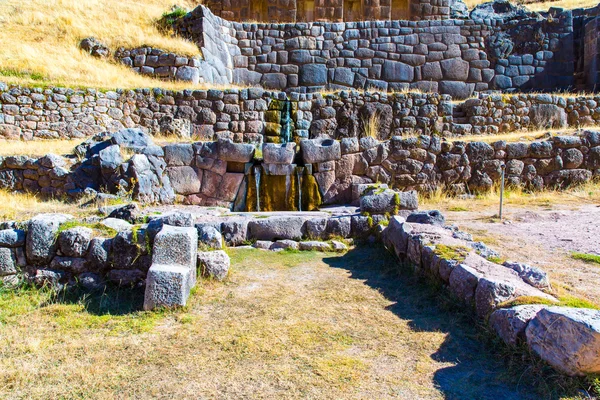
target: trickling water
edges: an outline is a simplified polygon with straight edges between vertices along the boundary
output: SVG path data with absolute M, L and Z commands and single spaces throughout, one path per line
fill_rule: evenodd
M 299 198 L 298 203 L 298 211 L 302 211 L 302 183 L 301 181 L 304 168 L 302 167 L 296 167 L 296 172 L 298 187 Z
M 289 174 L 286 174 L 286 199 L 289 199 L 289 196 L 291 184 L 291 178 Z
M 254 169 L 255 180 L 256 192 L 256 211 L 260 213 L 260 179 L 261 175 L 260 170 L 261 166 L 255 166 Z
M 283 143 L 288 143 L 292 141 L 293 122 L 292 115 L 292 106 L 290 101 L 284 101 L 283 108 L 281 114 L 281 138 Z

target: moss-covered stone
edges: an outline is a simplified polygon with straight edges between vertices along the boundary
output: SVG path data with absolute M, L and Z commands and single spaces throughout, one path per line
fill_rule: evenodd
M 262 174 L 260 178 L 260 211 L 298 211 L 298 206 L 299 196 L 297 176 L 284 176 L 266 175 Z M 302 211 L 317 211 L 321 203 L 321 198 L 316 180 L 312 175 L 304 175 L 302 178 Z M 256 182 L 254 174 L 247 177 L 248 183 L 248 188 L 246 198 L 246 211 L 257 211 L 257 205 Z

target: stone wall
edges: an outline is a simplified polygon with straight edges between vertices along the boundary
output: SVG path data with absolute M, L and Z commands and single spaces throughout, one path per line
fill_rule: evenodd
M 486 45 L 486 51 L 495 69 L 495 77 L 490 87 L 505 91 L 567 91 L 572 89 L 574 84 L 575 65 L 573 16 L 570 10 L 552 9 L 543 19 L 538 15 L 534 15 L 512 20 L 498 25 L 493 34 L 488 39 Z
M 149 47 L 139 47 L 141 48 L 128 49 L 120 48 L 115 52 L 114 57 L 120 62 L 132 68 L 135 72 L 164 80 L 176 80 L 187 81 L 196 84 L 201 83 L 201 69 L 203 62 L 200 56 L 196 56 L 192 57 L 184 56 L 158 49 Z
M 600 82 L 600 42 L 599 38 L 600 34 L 600 17 L 595 17 L 585 25 L 584 46 L 584 75 L 586 78 L 586 89 L 592 91 L 596 91 Z
M 263 144 L 264 161 L 254 159 L 255 147 L 250 144 L 237 144 L 228 139 L 211 142 L 157 146 L 141 131 L 125 130 L 113 135 L 98 135 L 76 149 L 82 161 L 50 155 L 39 159 L 17 156 L 2 158 L 0 166 L 0 187 L 12 190 L 22 190 L 46 195 L 78 197 L 96 191 L 129 195 L 143 203 L 181 203 L 225 207 L 237 210 L 252 210 L 257 207 L 255 186 L 262 182 L 261 190 L 288 194 L 292 200 L 283 202 L 273 199 L 273 209 L 300 209 L 297 200 L 299 187 L 312 194 L 305 194 L 324 204 L 349 204 L 357 201 L 357 188 L 364 184 L 381 183 L 396 189 L 430 192 L 440 189 L 457 194 L 489 191 L 501 179 L 502 167 L 506 167 L 506 185 L 533 190 L 556 188 L 587 182 L 600 175 L 600 132 L 587 131 L 578 136 L 557 136 L 545 141 L 525 143 L 448 142 L 437 136 L 422 136 L 405 139 L 397 137 L 382 143 L 373 138 L 346 138 L 339 141 L 324 138 L 300 141 L 299 153 L 294 144 Z M 130 158 L 123 158 L 121 146 L 137 154 Z
M 450 129 L 453 135 L 458 136 L 465 134 L 493 134 L 504 132 L 513 132 L 524 129 L 557 129 L 571 127 L 576 128 L 595 125 L 600 123 L 600 96 L 591 96 L 569 97 L 546 94 L 522 94 L 510 96 L 495 94 L 490 95 L 482 94 L 477 98 L 469 99 L 462 103 L 456 104 L 453 110 L 453 123 Z
M 140 128 L 151 134 L 172 134 L 204 140 L 227 137 L 237 142 L 276 142 L 318 137 L 326 135 L 336 139 L 364 136 L 371 123 L 377 123 L 377 139 L 385 140 L 398 135 L 417 134 L 455 136 L 470 134 L 492 134 L 523 129 L 582 127 L 600 123 L 600 96 L 570 97 L 540 94 L 503 95 L 495 94 L 483 94 L 460 103 L 453 102 L 449 96 L 432 93 L 386 93 L 343 91 L 333 94 L 272 92 L 257 88 L 248 89 L 171 91 L 158 89 L 119 90 L 115 91 L 79 90 L 64 88 L 27 88 L 15 86 L 9 87 L 0 83 L 0 138 L 29 140 L 36 139 L 81 138 L 107 131 L 114 132 L 124 128 Z
M 570 89 L 575 85 L 576 50 L 573 14 L 570 10 L 553 9 L 543 15 L 529 12 L 501 17 L 482 14 L 481 19 L 407 21 L 395 20 L 336 23 L 317 22 L 309 23 L 269 24 L 231 22 L 215 16 L 206 8 L 201 6 L 192 11 L 179 22 L 176 28 L 181 35 L 194 41 L 204 50 L 205 46 L 213 49 L 208 53 L 219 59 L 219 64 L 230 72 L 234 83 L 256 85 L 279 90 L 309 92 L 324 89 L 354 88 L 361 89 L 373 88 L 383 91 L 396 91 L 411 88 L 453 95 L 456 99 L 468 97 L 474 93 L 494 89 L 506 91 L 531 90 L 553 91 Z M 211 42 L 228 44 L 217 49 Z
M 180 34 L 194 40 L 202 50 L 206 60 L 210 60 L 204 49 L 212 47 L 209 43 L 212 32 L 219 32 L 219 39 L 231 44 L 209 53 L 227 59 L 223 64 L 232 63 L 233 83 L 259 85 L 272 89 L 308 92 L 328 88 L 372 88 L 383 91 L 404 90 L 411 88 L 450 94 L 457 98 L 466 98 L 474 92 L 487 90 L 494 74 L 485 52 L 484 39 L 490 34 L 491 28 L 479 22 L 468 20 L 434 21 L 371 21 L 351 23 L 336 23 L 257 24 L 230 22 L 214 16 L 207 8 L 199 7 L 183 18 L 178 27 Z
M 448 19 L 450 14 L 449 0 L 408 0 L 404 1 L 384 0 L 367 1 L 363 0 L 328 0 L 317 2 L 303 0 L 287 1 L 280 0 L 276 1 L 258 0 L 249 2 L 245 1 L 235 1 L 211 0 L 205 4 L 214 14 L 230 21 L 255 21 L 281 23 L 310 22 L 314 21 L 323 22 L 344 22 L 375 20 L 388 20 L 411 19 L 415 20 L 428 19 Z

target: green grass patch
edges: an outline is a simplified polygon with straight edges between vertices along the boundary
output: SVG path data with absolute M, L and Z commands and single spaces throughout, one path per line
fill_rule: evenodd
M 453 206 L 448 208 L 448 211 L 459 212 L 468 212 L 469 210 L 468 208 L 461 206 Z
M 17 70 L 13 69 L 7 69 L 3 70 L 0 70 L 0 76 L 7 77 L 28 78 L 35 81 L 44 81 L 45 79 L 44 75 L 34 72 Z
M 508 308 L 523 305 L 527 305 L 538 304 L 552 306 L 559 306 L 577 308 L 586 308 L 600 310 L 600 306 L 587 300 L 568 295 L 558 296 L 558 302 L 553 302 L 548 299 L 535 296 L 521 296 L 516 298 L 516 299 L 505 302 L 499 304 L 499 308 Z
M 434 254 L 442 258 L 449 260 L 453 260 L 459 262 L 464 261 L 467 256 L 472 250 L 464 246 L 451 246 L 440 244 L 434 248 Z
M 75 220 L 71 220 L 63 223 L 60 225 L 58 230 L 57 235 L 66 230 L 77 227 L 86 227 L 91 229 L 100 236 L 114 237 L 118 232 L 115 230 L 100 223 L 87 223 Z
M 179 20 L 183 18 L 188 12 L 188 10 L 182 7 L 175 5 L 169 12 L 165 12 L 156 22 L 157 27 L 161 33 L 169 33 L 173 30 L 173 25 Z
M 40 323 L 51 321 L 57 330 L 68 332 L 92 329 L 103 329 L 108 336 L 147 332 L 151 331 L 159 320 L 172 311 L 162 310 L 150 312 L 140 311 L 142 307 L 144 294 L 143 288 L 123 288 L 110 286 L 101 292 L 85 293 L 75 289 L 67 291 L 58 291 L 49 287 L 38 288 L 28 284 L 23 284 L 17 287 L 8 287 L 0 285 L 0 325 L 18 323 L 23 317 L 32 320 L 36 320 Z
M 587 253 L 576 252 L 572 252 L 571 254 L 571 258 L 593 264 L 600 264 L 600 255 L 591 254 Z

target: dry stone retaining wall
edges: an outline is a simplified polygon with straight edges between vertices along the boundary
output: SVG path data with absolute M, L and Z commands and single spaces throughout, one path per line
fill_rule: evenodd
M 138 201 L 149 203 L 165 203 L 180 202 L 199 205 L 215 205 L 242 209 L 248 194 L 248 185 L 255 180 L 258 168 L 266 175 L 284 175 L 296 180 L 296 166 L 304 167 L 304 173 L 314 176 L 324 204 L 348 204 L 358 200 L 356 190 L 361 184 L 384 183 L 396 189 L 427 192 L 442 188 L 453 193 L 485 192 L 499 182 L 503 164 L 506 168 L 507 184 L 533 190 L 560 187 L 589 181 L 600 174 L 600 133 L 591 130 L 577 136 L 558 136 L 545 141 L 528 143 L 448 142 L 437 136 L 422 136 L 405 139 L 398 137 L 382 142 L 369 138 L 346 138 L 339 141 L 328 139 L 301 140 L 301 155 L 295 155 L 294 145 L 285 146 L 270 144 L 263 144 L 264 161 L 254 160 L 255 147 L 250 144 L 237 144 L 228 139 L 211 142 L 167 145 L 163 148 L 152 144 L 151 139 L 139 131 L 131 130 L 112 135 L 99 135 L 76 150 L 85 158 L 81 161 L 50 155 L 37 159 L 21 156 L 4 157 L 0 162 L 0 187 L 52 195 L 80 196 L 89 189 L 112 193 L 131 192 Z M 136 153 L 133 157 L 124 160 L 119 147 L 123 145 Z
M 169 52 L 159 49 L 148 47 L 142 47 L 138 48 L 130 49 L 119 48 L 114 56 L 120 62 L 130 67 L 136 72 L 146 75 L 165 80 L 175 80 L 188 81 L 194 84 L 203 83 L 206 81 L 201 80 L 203 63 L 202 59 L 198 56 L 192 57 L 179 55 L 175 53 Z
M 243 89 L 170 91 L 159 89 L 148 89 L 105 91 L 61 88 L 30 88 L 0 84 L 0 137 L 7 139 L 36 139 L 81 138 L 106 131 L 115 132 L 124 128 L 141 128 L 151 134 L 174 134 L 206 140 L 222 137 L 228 137 L 238 142 L 280 141 L 286 124 L 291 138 L 311 138 L 327 135 L 337 139 L 364 135 L 370 118 L 376 117 L 378 139 L 385 140 L 395 135 L 418 134 L 440 134 L 446 136 L 471 134 L 491 134 L 529 128 L 549 128 L 582 127 L 600 123 L 600 96 L 570 97 L 542 94 L 523 94 L 517 95 L 483 94 L 460 103 L 453 103 L 450 96 L 433 93 L 385 93 L 344 91 L 334 94 L 309 93 L 305 94 L 273 92 L 258 88 Z
M 569 90 L 575 85 L 576 49 L 573 14 L 570 10 L 554 9 L 542 14 L 523 11 L 505 15 L 481 13 L 472 19 L 432 20 L 413 21 L 391 20 L 336 23 L 318 22 L 278 24 L 264 24 L 231 22 L 216 16 L 207 8 L 200 6 L 179 21 L 176 28 L 180 34 L 193 40 L 202 51 L 207 62 L 213 62 L 221 75 L 232 79 L 228 82 L 263 86 L 271 89 L 306 92 L 338 88 L 375 89 L 385 91 L 412 89 L 449 94 L 458 100 L 492 88 L 506 91 L 527 90 Z M 593 40 L 591 32 L 583 55 L 591 60 L 596 53 L 591 44 Z M 594 63 L 583 72 L 592 78 L 597 71 Z

